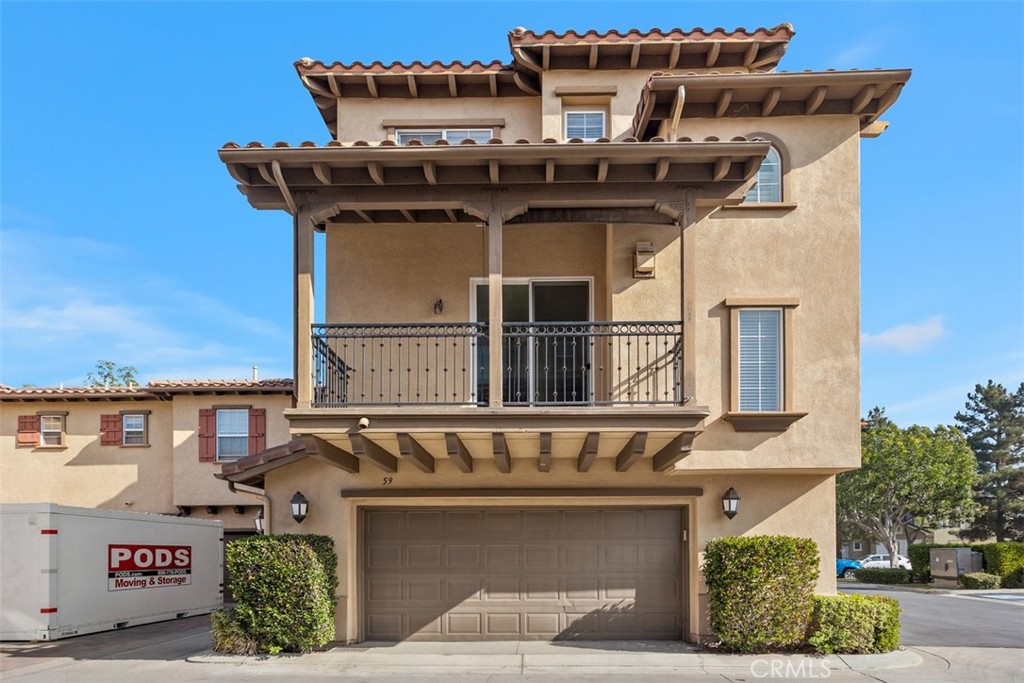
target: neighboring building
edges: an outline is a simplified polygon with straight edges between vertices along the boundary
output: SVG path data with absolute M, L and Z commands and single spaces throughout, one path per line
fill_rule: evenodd
M 45 503 L 177 515 L 223 520 L 226 532 L 247 533 L 254 531 L 254 518 L 263 505 L 258 497 L 230 492 L 214 475 L 224 463 L 267 449 L 267 445 L 289 440 L 284 411 L 292 405 L 292 380 L 198 380 L 150 382 L 146 387 L 0 388 L 0 503 Z
M 222 478 L 266 488 L 272 532 L 317 532 L 334 536 L 339 556 L 338 636 L 340 640 L 619 638 L 696 639 L 708 633 L 700 560 L 707 541 L 724 535 L 783 534 L 814 538 L 822 552 L 818 592 L 835 592 L 834 474 L 859 466 L 859 146 L 886 128 L 879 119 L 911 76 L 909 70 L 773 73 L 794 31 L 786 24 L 772 29 L 564 34 L 511 31 L 512 63 L 327 64 L 303 58 L 295 66 L 334 139 L 327 143 L 224 145 L 219 155 L 252 207 L 290 212 L 295 239 L 296 407 L 285 412 L 294 442 L 223 466 Z M 314 321 L 314 232 L 326 233 L 325 322 Z M 289 501 L 301 491 L 309 511 L 301 526 L 289 515 Z M 741 498 L 734 519 L 722 513 L 731 491 Z

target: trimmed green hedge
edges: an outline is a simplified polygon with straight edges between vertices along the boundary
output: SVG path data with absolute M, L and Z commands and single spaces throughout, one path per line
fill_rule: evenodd
M 711 540 L 706 547 L 703 574 L 707 585 L 711 628 L 725 649 L 740 652 L 763 652 L 794 649 L 805 644 L 814 606 L 813 592 L 819 573 L 819 556 L 816 544 L 810 539 L 775 536 L 753 536 L 749 537 L 725 537 Z
M 897 601 L 889 597 L 866 595 L 842 594 L 834 596 L 815 596 L 813 617 L 808 642 L 819 654 L 860 654 L 890 652 L 898 648 L 900 631 L 899 619 L 900 609 Z
M 911 572 L 907 570 L 898 568 L 863 568 L 856 570 L 854 574 L 857 580 L 866 583 L 889 584 L 905 584 L 910 582 L 911 576 Z
M 960 578 L 962 586 L 967 589 L 992 589 L 999 588 L 1001 583 L 1001 578 L 999 575 L 982 572 L 974 572 L 972 573 L 964 573 Z
M 278 536 L 253 536 L 228 543 L 226 551 L 226 560 L 232 580 L 232 590 L 236 603 L 233 610 L 221 610 L 212 617 L 215 650 L 248 655 L 251 651 L 273 653 L 284 651 L 307 652 L 332 640 L 335 634 L 334 617 L 337 559 L 331 537 L 304 535 L 282 535 Z

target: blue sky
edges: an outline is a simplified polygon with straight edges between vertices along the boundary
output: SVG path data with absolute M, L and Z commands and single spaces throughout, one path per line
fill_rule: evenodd
M 291 374 L 291 249 L 289 216 L 250 209 L 215 155 L 224 141 L 328 141 L 328 133 L 291 65 L 303 55 L 326 61 L 508 60 L 506 32 L 519 24 L 537 30 L 768 26 L 790 21 L 796 30 L 782 69 L 914 68 L 914 76 L 886 118 L 893 124 L 881 138 L 862 143 L 862 370 L 862 408 L 883 405 L 898 423 L 949 424 L 975 383 L 992 379 L 1011 387 L 1024 380 L 1024 253 L 1022 91 L 1024 4 L 1018 2 L 508 3 L 61 3 L 0 1 L 2 29 L 2 186 L 0 383 L 79 384 L 98 358 L 137 366 L 143 380 L 173 377 L 245 377 L 256 364 L 265 378 Z

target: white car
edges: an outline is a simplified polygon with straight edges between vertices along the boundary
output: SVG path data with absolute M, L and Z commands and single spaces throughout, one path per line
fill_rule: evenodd
M 874 554 L 863 558 L 860 561 L 863 568 L 890 568 L 890 554 Z M 908 570 L 912 569 L 910 560 L 906 557 L 901 555 L 897 555 L 896 567 Z

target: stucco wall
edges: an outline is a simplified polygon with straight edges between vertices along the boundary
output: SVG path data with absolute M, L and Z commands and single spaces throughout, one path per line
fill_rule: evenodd
M 512 141 L 519 139 L 539 140 L 540 134 L 540 110 L 539 97 L 508 97 L 504 98 L 424 99 L 405 99 L 391 98 L 384 100 L 350 98 L 342 100 L 339 140 L 348 143 L 360 140 L 378 142 L 387 138 L 387 132 L 381 123 L 386 119 L 486 119 L 504 118 L 506 124 L 499 134 L 502 139 Z

